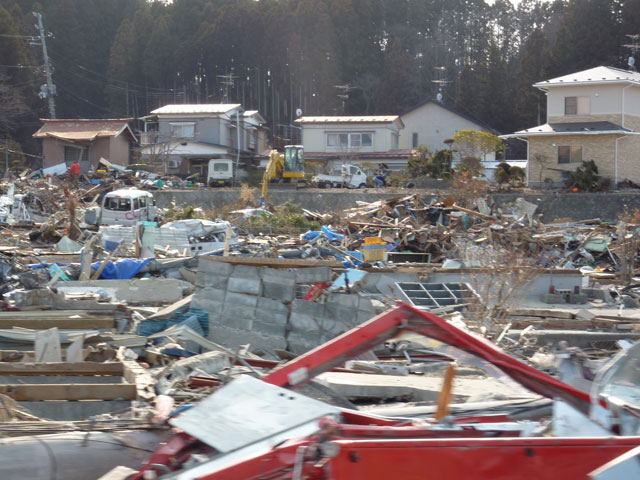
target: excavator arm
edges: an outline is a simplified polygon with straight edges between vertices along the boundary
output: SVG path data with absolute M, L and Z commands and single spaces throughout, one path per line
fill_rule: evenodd
M 262 198 L 266 201 L 268 193 L 269 185 L 270 181 L 274 178 L 281 178 L 284 168 L 284 156 L 276 150 L 272 150 L 270 154 L 269 161 L 263 176 L 262 189 Z

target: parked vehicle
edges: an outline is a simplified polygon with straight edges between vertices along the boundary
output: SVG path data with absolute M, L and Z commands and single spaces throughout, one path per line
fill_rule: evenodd
M 348 164 L 344 164 L 339 168 L 335 168 L 331 174 L 321 174 L 317 175 L 312 178 L 312 184 L 319 188 L 367 188 L 367 176 L 359 167 Z
M 105 195 L 102 202 L 99 225 L 119 225 L 130 226 L 142 221 L 158 221 L 158 217 L 157 210 L 153 196 L 150 192 L 136 189 L 124 189 L 113 191 Z
M 210 159 L 208 166 L 207 186 L 211 187 L 226 186 L 231 186 L 233 182 L 233 164 L 232 160 L 224 159 Z

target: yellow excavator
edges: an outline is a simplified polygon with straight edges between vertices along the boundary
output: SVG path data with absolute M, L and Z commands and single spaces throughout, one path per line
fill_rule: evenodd
M 263 176 L 262 191 L 262 197 L 266 201 L 270 183 L 297 188 L 306 185 L 305 176 L 304 153 L 304 147 L 300 145 L 289 145 L 284 147 L 284 154 L 279 153 L 277 150 L 272 150 L 270 154 L 269 161 Z

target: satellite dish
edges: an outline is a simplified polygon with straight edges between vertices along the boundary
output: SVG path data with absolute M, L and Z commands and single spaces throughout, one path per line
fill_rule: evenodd
M 296 116 L 298 117 L 302 116 L 302 110 L 299 108 L 297 108 L 296 111 Z

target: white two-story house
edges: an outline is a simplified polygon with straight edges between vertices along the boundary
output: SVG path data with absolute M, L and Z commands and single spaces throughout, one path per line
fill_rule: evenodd
M 186 176 L 199 173 L 204 180 L 207 174 L 207 166 L 210 159 L 230 159 L 239 162 L 240 167 L 252 165 L 258 161 L 260 156 L 267 148 L 266 136 L 262 125 L 266 122 L 257 111 L 245 111 L 240 104 L 184 104 L 180 105 L 167 105 L 152 111 L 150 115 L 142 118 L 145 126 L 140 134 L 141 159 L 164 165 L 164 173 Z
M 602 66 L 541 82 L 532 85 L 547 94 L 547 120 L 545 124 L 503 136 L 503 138 L 519 138 L 527 142 L 528 156 L 527 180 L 529 185 L 534 186 L 547 182 L 560 183 L 585 160 L 594 160 L 601 175 L 609 178 L 616 184 L 625 180 L 640 182 L 640 95 L 640 73 L 609 67 Z
M 408 158 L 411 154 L 411 149 L 400 150 L 399 146 L 400 130 L 405 126 L 398 115 L 389 116 L 333 116 L 301 117 L 295 121 L 301 128 L 302 142 L 305 149 L 305 160 L 312 162 L 317 161 L 336 163 L 359 163 L 366 162 L 374 164 L 385 163 L 391 170 L 400 170 L 406 167 Z

